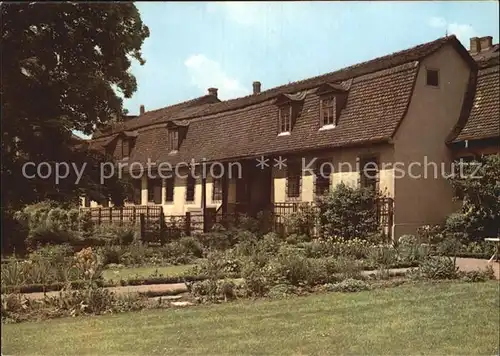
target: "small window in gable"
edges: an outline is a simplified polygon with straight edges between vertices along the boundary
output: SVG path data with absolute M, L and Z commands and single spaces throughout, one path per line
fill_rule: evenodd
M 336 99 L 334 95 L 330 95 L 320 99 L 320 123 L 322 127 L 335 125 L 336 121 Z
M 172 128 L 168 130 L 168 147 L 170 151 L 177 151 L 179 147 L 179 133 L 178 129 L 174 128 Z
M 439 71 L 434 69 L 427 69 L 426 72 L 426 84 L 429 86 L 438 87 L 439 85 Z
M 288 133 L 291 131 L 292 119 L 292 106 L 288 104 L 289 105 L 284 105 L 279 107 L 279 133 Z

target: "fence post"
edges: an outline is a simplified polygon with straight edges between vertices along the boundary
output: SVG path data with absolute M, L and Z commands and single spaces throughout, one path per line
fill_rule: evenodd
M 144 213 L 141 213 L 140 216 L 140 238 L 143 243 L 145 240 L 145 217 Z
M 191 234 L 191 214 L 190 212 L 186 212 L 185 221 L 185 234 L 188 236 L 192 235 Z
M 133 223 L 135 227 L 136 224 L 136 208 L 134 205 L 133 210 Z
M 113 221 L 112 216 L 113 218 L 113 211 L 112 213 L 113 208 L 111 206 L 109 209 L 109 222 L 112 223 Z
M 161 207 L 159 219 L 160 219 L 159 226 L 160 224 L 160 243 L 163 247 L 165 240 L 165 216 L 162 208 Z
M 98 225 L 101 225 L 101 207 L 99 207 L 98 212 Z
M 120 218 L 119 216 L 120 220 L 120 226 L 123 226 L 123 207 L 121 207 L 120 210 Z

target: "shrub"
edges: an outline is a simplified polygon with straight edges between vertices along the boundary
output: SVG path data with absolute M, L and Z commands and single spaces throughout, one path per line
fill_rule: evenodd
M 458 267 L 456 267 L 454 259 L 447 257 L 429 257 L 421 263 L 417 273 L 417 277 L 428 279 L 434 279 L 438 280 L 449 279 L 456 279 L 458 276 Z
M 413 246 L 417 244 L 418 243 L 417 238 L 413 235 L 403 235 L 399 237 L 398 241 L 398 245 L 401 246 Z
M 304 235 L 310 238 L 314 233 L 315 228 L 318 216 L 318 211 L 316 207 L 310 204 L 303 204 L 299 206 L 297 211 L 290 214 L 286 215 L 284 225 L 285 223 L 285 228 L 288 234 Z
M 195 257 L 199 258 L 203 257 L 203 247 L 201 243 L 195 238 L 190 236 L 184 236 L 186 237 L 182 237 L 179 241 L 180 245 L 182 245 L 186 253 L 187 253 Z
M 420 243 L 434 244 L 438 243 L 443 240 L 444 236 L 445 236 L 443 227 L 439 225 L 423 225 L 417 229 L 417 233 L 418 239 Z
M 207 258 L 203 260 L 191 270 L 187 273 L 194 275 L 203 275 L 209 278 L 216 280 L 226 276 L 235 275 L 239 275 L 241 268 L 241 261 L 234 258 L 229 252 L 223 253 L 225 252 L 216 251 L 208 254 Z
M 133 243 L 136 239 L 137 229 L 133 224 L 125 224 L 121 225 L 115 224 L 102 224 L 97 226 L 94 233 L 95 237 L 107 240 L 112 244 L 129 245 Z
M 41 247 L 33 252 L 29 255 L 28 259 L 33 260 L 37 258 L 42 258 L 46 259 L 50 262 L 55 263 L 65 263 L 69 257 L 73 257 L 74 249 L 68 244 L 63 244 L 61 245 L 50 245 Z
M 362 280 L 348 278 L 338 283 L 329 285 L 327 286 L 327 290 L 331 291 L 332 292 L 356 292 L 368 290 L 370 289 L 370 287 L 368 283 Z
M 258 297 L 266 295 L 270 287 L 274 282 L 268 278 L 262 268 L 252 261 L 249 261 L 243 265 L 241 275 L 244 280 L 243 287 L 244 292 L 247 297 Z
M 270 298 L 283 298 L 289 296 L 290 294 L 294 294 L 295 290 L 294 287 L 287 284 L 279 284 L 272 286 L 269 290 L 267 294 Z
M 397 250 L 390 246 L 376 246 L 369 249 L 369 253 L 367 258 L 369 263 L 371 263 L 376 266 L 389 266 L 396 265 L 398 261 L 398 254 Z
M 226 250 L 232 246 L 236 243 L 233 230 L 221 230 L 219 231 L 212 231 L 208 233 L 199 235 L 199 239 L 206 248 L 210 250 Z
M 370 189 L 362 188 L 353 188 L 348 186 L 341 182 L 335 189 L 318 201 L 319 217 L 322 236 L 341 236 L 347 239 L 351 239 L 356 237 L 365 238 L 371 234 L 379 230 L 376 211 L 376 201 L 379 197 L 379 193 Z
M 236 290 L 236 286 L 234 282 L 226 279 L 222 280 L 209 279 L 200 281 L 189 284 L 188 288 L 191 294 L 200 301 L 206 301 L 213 302 L 226 301 L 235 299 L 237 295 Z
M 465 272 L 460 271 L 459 274 L 460 278 L 464 281 L 469 282 L 484 282 L 490 280 L 495 279 L 495 275 L 492 266 L 488 266 L 488 267 L 482 270 L 467 271 Z
M 368 256 L 370 245 L 368 241 L 355 238 L 351 240 L 346 240 L 342 238 L 329 238 L 325 239 L 316 239 L 308 243 L 304 243 L 305 253 L 308 257 L 317 257 L 340 256 L 347 256 L 360 259 L 365 258 Z
M 79 213 L 78 209 L 63 209 L 57 206 L 57 203 L 50 201 L 43 202 L 26 206 L 23 210 L 19 211 L 14 214 L 15 219 L 24 227 L 28 230 L 28 237 L 26 241 L 27 245 L 32 249 L 36 248 L 39 245 L 52 244 L 71 243 L 81 239 L 79 232 Z
M 102 262 L 104 266 L 108 265 L 109 264 L 122 264 L 124 251 L 121 247 L 122 246 L 111 245 L 107 245 L 99 250 L 100 255 L 101 254 L 102 258 Z

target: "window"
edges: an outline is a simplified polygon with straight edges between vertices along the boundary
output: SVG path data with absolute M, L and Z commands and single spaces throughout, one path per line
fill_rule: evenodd
M 336 101 L 334 96 L 331 96 L 321 99 L 320 104 L 320 122 L 321 126 L 334 125 L 335 123 L 335 111 Z
M 291 132 L 291 119 L 292 109 L 291 105 L 284 105 L 279 108 L 279 133 Z
M 178 130 L 176 129 L 169 129 L 168 134 L 168 147 L 170 151 L 177 151 L 178 149 Z
M 170 178 L 165 179 L 165 202 L 173 202 L 174 200 L 174 195 L 175 179 L 174 177 L 170 177 Z
M 427 70 L 427 75 L 426 82 L 428 86 L 438 87 L 439 85 L 439 74 L 438 70 L 428 69 Z
M 299 162 L 289 162 L 287 169 L 287 198 L 299 198 L 301 190 L 301 168 Z
M 122 139 L 121 142 L 121 156 L 122 158 L 129 157 L 130 153 L 130 140 L 126 139 Z
M 330 181 L 332 170 L 332 165 L 329 161 L 325 160 L 321 160 L 317 162 L 315 173 L 315 192 L 318 197 L 323 195 L 329 191 L 330 187 L 331 179 Z
M 161 200 L 162 180 L 158 178 L 150 179 L 152 178 L 148 179 L 148 202 L 156 204 L 161 204 Z
M 360 168 L 360 175 L 361 175 L 360 179 L 361 187 L 376 190 L 378 189 L 378 182 L 379 174 L 378 159 L 375 157 L 371 157 L 369 158 L 365 158 L 361 160 Z
M 141 179 L 132 179 L 130 183 L 130 190 L 128 191 L 127 198 L 127 202 L 139 205 L 141 204 Z
M 187 177 L 186 184 L 186 201 L 189 202 L 194 202 L 195 198 L 195 190 L 196 180 L 192 175 L 188 175 Z
M 217 165 L 218 166 L 214 165 L 213 168 L 213 181 L 212 196 L 212 200 L 213 202 L 222 200 L 222 179 L 220 178 L 221 174 L 221 167 Z

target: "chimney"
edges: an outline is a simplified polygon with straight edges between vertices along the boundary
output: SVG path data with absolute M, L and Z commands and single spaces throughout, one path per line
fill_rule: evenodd
M 478 37 L 472 37 L 474 38 L 470 38 L 470 52 L 473 53 L 477 53 L 479 52 L 481 47 L 480 40 Z
M 480 51 L 482 51 L 489 50 L 492 46 L 492 36 L 487 36 L 479 38 L 480 47 Z
M 256 94 L 260 94 L 261 90 L 261 82 L 258 81 L 254 81 L 253 84 L 253 94 L 256 95 Z
M 143 115 L 145 112 L 145 106 L 144 105 L 140 105 L 140 115 Z
M 217 97 L 218 93 L 217 95 L 218 89 L 216 88 L 208 88 L 208 95 L 211 95 L 217 98 Z

